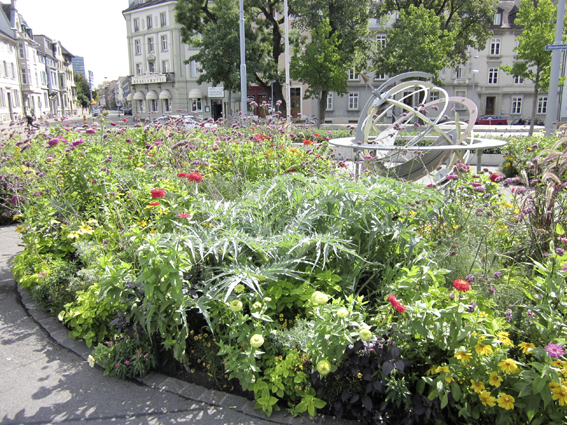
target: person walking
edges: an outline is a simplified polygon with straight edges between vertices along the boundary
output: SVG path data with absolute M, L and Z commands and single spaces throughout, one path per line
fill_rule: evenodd
M 39 129 L 40 126 L 35 124 L 34 123 L 35 118 L 26 112 L 25 114 L 27 122 L 28 128 L 29 131 L 30 127 L 35 127 L 33 128 Z

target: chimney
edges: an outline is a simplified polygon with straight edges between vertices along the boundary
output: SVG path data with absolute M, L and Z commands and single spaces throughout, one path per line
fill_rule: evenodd
M 17 0 L 11 0 L 11 6 L 13 10 L 17 10 Z

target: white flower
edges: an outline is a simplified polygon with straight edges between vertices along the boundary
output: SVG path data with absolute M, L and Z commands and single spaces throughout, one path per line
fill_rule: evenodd
M 348 310 L 345 308 L 340 308 L 336 313 L 339 318 L 346 318 L 349 314 Z
M 234 301 L 230 302 L 229 306 L 232 311 L 236 313 L 237 312 L 241 311 L 243 307 L 242 302 L 238 300 L 232 300 Z
M 91 355 L 89 355 L 88 358 L 88 362 L 90 367 L 94 367 L 95 365 L 95 360 L 93 356 Z
M 65 314 L 65 311 L 64 310 L 62 311 L 57 315 L 59 316 L 57 316 L 59 321 L 63 322 Z
M 325 304 L 328 302 L 329 296 L 319 291 L 315 291 L 312 295 L 310 301 L 315 305 L 320 305 Z
M 362 341 L 367 341 L 371 340 L 373 336 L 371 331 L 367 329 L 363 329 L 359 332 L 359 336 Z
M 262 336 L 258 334 L 256 334 L 251 337 L 250 342 L 251 346 L 255 347 L 256 348 L 261 347 L 264 342 L 264 340 Z

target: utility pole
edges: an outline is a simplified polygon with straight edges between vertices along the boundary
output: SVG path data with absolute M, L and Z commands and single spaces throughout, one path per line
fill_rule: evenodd
M 284 0 L 285 31 L 285 87 L 286 109 L 286 119 L 289 124 L 291 121 L 291 108 L 290 85 L 290 71 L 289 36 L 289 21 L 288 4 L 288 0 Z
M 546 114 L 545 129 L 547 135 L 551 134 L 554 126 L 553 122 L 557 121 L 557 102 L 559 79 L 561 60 L 561 46 L 563 33 L 565 13 L 565 8 L 566 0 L 558 0 L 555 39 L 553 47 L 560 47 L 552 49 L 552 58 L 550 74 L 550 80 L 548 92 L 548 101 Z M 546 46 L 547 50 L 550 46 Z
M 244 15 L 243 0 L 239 0 L 240 16 L 240 55 L 241 63 L 240 67 L 241 81 L 241 124 L 244 125 L 245 121 L 245 115 L 247 111 L 247 81 L 246 74 L 245 51 L 245 26 Z

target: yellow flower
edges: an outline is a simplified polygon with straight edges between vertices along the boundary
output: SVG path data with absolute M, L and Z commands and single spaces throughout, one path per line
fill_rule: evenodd
M 455 380 L 451 377 L 445 377 L 444 380 L 445 378 L 446 382 L 450 383 L 454 381 Z
M 258 334 L 256 334 L 252 336 L 250 340 L 250 343 L 252 347 L 259 348 L 264 342 L 264 340 L 262 336 Z
M 557 382 L 553 381 L 551 381 L 548 385 L 551 390 L 553 391 L 555 389 L 560 387 L 562 385 Z
M 144 227 L 147 226 L 147 222 L 145 220 L 141 220 L 143 221 L 138 222 L 138 224 L 140 227 Z
M 479 317 L 484 317 L 482 318 L 488 317 L 488 314 L 486 312 L 482 311 L 479 312 Z
M 497 399 L 498 405 L 502 408 L 506 410 L 510 410 L 515 408 L 514 407 L 515 398 L 502 392 L 500 393 L 499 394 L 499 398 Z
M 514 360 L 510 359 L 506 359 L 501 361 L 498 365 L 502 370 L 503 372 L 507 374 L 512 373 L 517 373 L 519 370 L 519 368 Z
M 156 230 L 152 230 L 150 233 L 152 234 L 156 234 L 158 232 Z
M 459 351 L 455 353 L 454 357 L 455 357 L 464 363 L 469 363 L 472 356 L 472 353 L 470 353 L 462 351 Z
M 485 390 L 485 386 L 483 382 L 479 381 L 480 382 L 477 382 L 471 379 L 471 388 L 477 393 L 479 393 Z
M 81 223 L 81 225 L 79 228 L 79 233 L 84 234 L 93 234 L 93 230 L 90 226 L 83 223 Z
M 552 389 L 553 394 L 552 397 L 553 400 L 557 400 L 560 406 L 563 406 L 567 404 L 567 387 L 563 385 L 559 386 L 559 387 Z
M 490 392 L 486 391 L 482 391 L 479 395 L 479 398 L 483 405 L 488 406 L 494 407 L 495 405 L 496 399 L 495 397 L 491 396 Z
M 518 346 L 522 351 L 525 355 L 526 354 L 530 353 L 531 350 L 535 348 L 535 345 L 532 343 L 523 342 L 519 344 L 518 345 Z
M 71 239 L 75 238 L 79 238 L 81 234 L 79 232 L 73 231 L 69 233 L 68 238 L 72 238 Z
M 489 380 L 489 384 L 498 388 L 503 380 L 503 378 L 499 376 L 498 372 L 492 372 L 490 375 Z
M 448 366 L 438 366 L 435 371 L 437 373 L 442 373 L 440 372 L 446 373 L 450 373 Z
M 320 375 L 324 376 L 331 372 L 331 365 L 329 361 L 327 360 L 322 360 L 320 361 L 319 361 L 316 367 L 317 371 L 321 374 Z
M 475 351 L 479 354 L 485 356 L 487 356 L 493 352 L 492 346 L 491 345 L 483 344 L 479 338 L 478 344 L 475 347 Z
M 431 366 L 427 372 L 426 371 L 426 376 L 427 376 L 437 373 L 436 370 L 435 366 Z
M 499 332 L 497 335 L 498 339 L 502 342 L 503 345 L 508 347 L 512 347 L 514 346 L 512 342 L 509 337 L 509 333 L 507 332 Z

